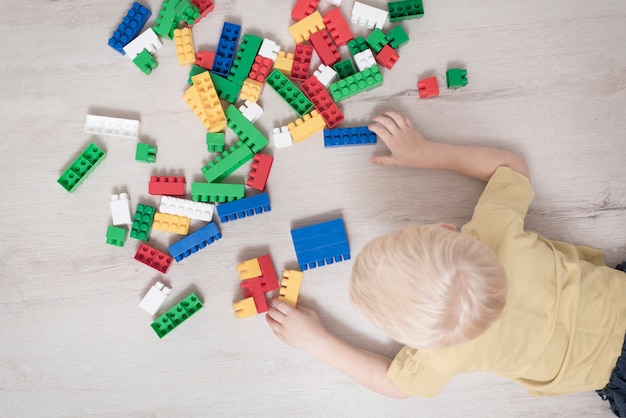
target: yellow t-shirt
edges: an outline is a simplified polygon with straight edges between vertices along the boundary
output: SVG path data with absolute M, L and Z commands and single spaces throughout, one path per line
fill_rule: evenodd
M 476 206 L 471 221 L 462 228 L 461 233 L 473 236 L 495 251 L 508 275 L 507 301 L 501 317 L 482 335 L 458 347 L 421 350 L 405 347 L 398 353 L 387 371 L 388 377 L 407 395 L 435 397 L 456 374 L 473 372 L 491 372 L 518 382 L 528 388 L 532 395 L 558 395 L 600 389 L 606 385 L 620 354 L 626 330 L 626 274 L 605 265 L 602 251 L 548 240 L 535 232 L 524 230 L 524 218 L 535 194 L 527 178 L 506 167 L 500 167 L 490 179 Z

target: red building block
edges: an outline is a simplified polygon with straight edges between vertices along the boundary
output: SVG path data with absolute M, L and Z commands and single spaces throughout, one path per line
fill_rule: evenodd
M 168 177 L 164 176 L 151 176 L 151 179 L 149 183 L 149 194 L 154 195 L 179 196 L 185 196 L 185 178 L 181 176 L 182 177 L 176 177 L 172 176 Z
M 320 0 L 297 0 L 296 4 L 292 10 L 291 14 L 291 18 L 296 21 L 300 21 L 311 14 L 316 10 Z
M 273 158 L 269 155 L 259 153 L 254 155 L 254 161 L 251 167 L 246 185 L 260 191 L 264 191 L 266 186 L 267 181 L 271 168 L 273 162 Z
M 332 98 L 328 93 L 324 87 L 319 81 L 316 76 L 312 76 L 307 80 L 301 84 L 301 88 L 304 93 L 311 101 L 324 120 L 326 124 L 329 128 L 334 128 L 344 120 L 344 116 Z
M 210 0 L 191 0 L 192 3 L 198 8 L 200 13 L 200 17 L 194 21 L 197 23 L 200 20 L 206 17 L 208 14 L 214 10 L 214 3 Z
M 437 78 L 433 76 L 417 82 L 417 86 L 420 98 L 424 98 L 437 97 L 439 94 L 439 89 L 438 85 Z
M 137 260 L 151 267 L 164 274 L 167 273 L 168 270 L 172 261 L 171 257 L 161 252 L 146 244 L 142 243 L 139 247 L 134 257 Z
M 259 264 L 262 274 L 260 280 L 262 287 L 263 291 L 267 292 L 279 289 L 279 285 L 276 273 L 269 254 L 258 257 Z
M 215 52 L 209 51 L 199 50 L 201 51 L 197 51 L 196 56 L 195 64 L 199 66 L 208 70 L 212 70 L 213 63 L 215 56 Z
M 339 8 L 335 7 L 324 16 L 323 20 L 327 30 L 328 30 L 334 41 L 337 46 L 347 45 L 345 44 L 349 41 L 355 38 L 349 27 L 344 17 L 340 12 Z
M 339 125 L 344 119 L 344 115 L 339 108 L 334 102 L 332 105 L 321 113 L 321 115 L 326 124 L 328 128 L 332 129 Z
M 381 65 L 388 69 L 392 69 L 395 64 L 398 60 L 399 56 L 393 48 L 389 45 L 385 45 L 379 52 L 375 57 L 376 61 Z
M 253 64 L 249 73 L 248 77 L 254 80 L 259 82 L 264 83 L 267 76 L 271 71 L 273 67 L 273 62 L 271 59 L 258 55 L 257 55 L 254 60 Z
M 310 41 L 321 60 L 326 66 L 331 66 L 340 60 L 341 57 L 333 40 L 329 33 L 325 28 L 310 35 L 309 41 Z
M 311 60 L 313 53 L 313 47 L 308 45 L 301 44 L 297 44 L 295 50 L 294 55 L 294 59 L 291 71 L 290 78 L 296 81 L 304 81 L 308 79 L 310 70 Z
M 256 305 L 257 313 L 267 312 L 268 308 L 267 301 L 265 297 L 265 293 L 262 286 L 261 281 L 261 277 L 257 277 L 240 282 L 240 286 L 242 290 L 244 299 L 247 298 L 252 297 Z

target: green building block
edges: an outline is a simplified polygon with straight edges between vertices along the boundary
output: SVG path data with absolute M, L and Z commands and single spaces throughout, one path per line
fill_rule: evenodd
M 193 85 L 192 77 L 199 74 L 207 71 L 206 69 L 200 66 L 194 64 L 191 70 L 189 75 L 188 82 L 189 85 Z
M 127 229 L 115 226 L 108 226 L 106 237 L 106 243 L 112 245 L 118 246 L 119 247 L 123 247 L 125 245 Z
M 343 79 L 348 77 L 356 73 L 356 69 L 355 69 L 351 59 L 349 58 L 335 64 L 334 67 L 339 79 Z
M 300 117 L 310 112 L 314 108 L 313 104 L 295 84 L 285 76 L 282 72 L 275 68 L 266 79 L 266 83 L 279 94 L 279 96 L 285 100 Z
M 424 16 L 424 10 L 422 0 L 406 0 L 404 1 L 400 1 L 390 2 L 387 4 L 388 14 L 390 22 L 394 22 L 404 20 L 415 19 L 420 18 Z
M 389 43 L 388 39 L 382 30 L 376 27 L 369 36 L 365 39 L 367 44 L 369 45 L 374 52 L 378 53 L 385 45 Z
M 173 38 L 173 32 L 178 26 L 179 20 L 176 13 L 176 5 L 178 4 L 178 0 L 164 0 L 153 27 L 153 31 L 160 36 L 172 40 Z
M 208 152 L 223 152 L 225 147 L 225 135 L 223 132 L 215 133 L 207 132 L 206 136 L 206 140 L 207 148 Z
M 396 50 L 400 47 L 409 42 L 409 38 L 406 32 L 402 26 L 398 25 L 391 29 L 386 36 L 389 41 L 390 46 Z
M 381 86 L 384 81 L 378 66 L 373 66 L 346 78 L 330 84 L 329 89 L 333 99 L 337 102 L 362 92 Z
M 155 321 L 151 325 L 152 328 L 161 339 L 175 328 L 181 324 L 203 307 L 202 303 L 193 292 L 162 315 Z
M 135 159 L 137 161 L 145 162 L 150 163 L 155 163 L 156 161 L 157 150 L 156 146 L 149 145 L 144 143 L 137 143 Z
M 86 148 L 62 174 L 57 181 L 60 185 L 70 193 L 76 190 L 78 187 L 91 173 L 101 162 L 106 157 L 106 153 L 95 144 L 92 141 Z
M 362 36 L 353 39 L 349 41 L 347 45 L 351 55 L 354 57 L 357 54 L 369 48 L 368 44 Z
M 446 73 L 447 89 L 457 89 L 465 86 L 468 84 L 467 73 L 465 69 L 454 68 L 452 69 L 448 69 Z
M 250 148 L 253 153 L 258 153 L 269 144 L 269 140 L 238 110 L 236 106 L 230 105 L 225 111 L 228 126 L 230 127 L 241 140 L 238 144 L 240 146 L 242 141 L 246 146 Z
M 208 203 L 209 202 L 217 202 L 219 203 L 230 202 L 244 197 L 245 189 L 245 184 L 210 183 L 193 182 L 191 188 L 192 200 Z
M 250 34 L 244 34 L 237 53 L 230 70 L 229 80 L 239 85 L 243 85 L 244 82 L 248 75 L 263 41 L 263 39 L 257 36 Z
M 156 210 L 156 208 L 147 205 L 139 204 L 138 203 L 136 212 L 134 216 L 131 230 L 130 235 L 133 238 L 146 242 L 148 241 L 154 217 Z
M 242 86 L 235 83 L 219 75 L 213 73 L 209 71 L 210 76 L 213 82 L 218 95 L 221 99 L 230 103 L 234 103 L 238 98 Z
M 208 183 L 215 182 L 219 182 L 235 171 L 244 164 L 253 158 L 254 154 L 246 144 L 240 145 L 238 144 L 225 151 L 207 164 L 207 166 L 203 166 L 201 170 Z
M 175 13 L 177 17 L 177 20 L 183 21 L 187 26 L 192 26 L 199 17 L 200 19 L 200 12 L 197 6 L 196 6 L 189 0 L 179 0 L 175 8 Z
M 133 63 L 143 72 L 147 75 L 151 74 L 152 71 L 158 67 L 158 65 L 153 56 L 145 49 L 133 59 Z

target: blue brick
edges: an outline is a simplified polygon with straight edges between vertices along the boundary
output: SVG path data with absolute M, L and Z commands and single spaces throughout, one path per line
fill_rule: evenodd
M 177 262 L 179 262 L 186 258 L 216 241 L 221 239 L 222 235 L 214 222 L 212 222 L 201 228 L 184 238 L 176 242 L 168 247 L 168 251 Z
M 114 33 L 112 37 L 108 40 L 108 45 L 124 55 L 126 55 L 122 48 L 132 41 L 140 32 L 151 15 L 151 11 L 139 3 L 135 2 Z
M 374 144 L 376 144 L 377 140 L 376 134 L 366 127 L 354 127 L 350 128 L 324 129 L 324 147 L 335 147 Z
M 214 61 L 212 68 L 212 72 L 227 78 L 230 74 L 230 70 L 236 55 L 238 42 L 242 26 L 228 22 L 224 22 Z
M 268 195 L 266 192 L 258 195 L 242 199 L 227 203 L 221 204 L 217 206 L 217 212 L 221 222 L 225 223 L 230 221 L 271 211 L 271 207 Z
M 295 229 L 291 231 L 292 238 L 297 257 L 301 270 L 305 270 L 350 259 L 350 250 L 345 229 L 342 218 L 333 220 L 301 228 Z

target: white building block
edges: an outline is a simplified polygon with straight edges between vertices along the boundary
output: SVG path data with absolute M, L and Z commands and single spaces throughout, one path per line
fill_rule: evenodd
M 145 49 L 150 53 L 154 53 L 158 49 L 160 49 L 163 45 L 160 39 L 153 30 L 152 28 L 148 28 L 136 38 L 130 42 L 130 43 L 123 47 L 123 49 L 127 56 L 132 60 L 138 55 Z
M 273 129 L 273 139 L 274 145 L 276 149 L 284 148 L 293 145 L 293 139 L 289 130 L 287 126 L 281 126 L 283 127 Z
M 159 208 L 159 212 L 164 213 L 177 215 L 199 220 L 206 222 L 211 222 L 213 217 L 214 205 L 209 203 L 195 202 L 190 200 L 167 196 L 162 196 Z
M 131 216 L 129 198 L 128 193 L 112 194 L 110 204 L 111 209 L 112 221 L 113 225 L 132 224 Z
M 328 3 L 339 7 L 340 5 L 341 7 L 342 1 L 342 0 L 327 0 Z
M 379 9 L 356 1 L 353 6 L 351 18 L 351 22 L 370 29 L 376 28 L 383 29 L 389 13 L 385 10 Z
M 263 110 L 257 103 L 246 100 L 244 104 L 239 107 L 240 112 L 252 123 L 256 122 L 263 114 Z
M 158 280 L 157 283 L 151 287 L 138 306 L 151 315 L 155 315 L 167 297 L 171 293 L 171 289 L 160 282 Z
M 92 115 L 87 114 L 86 117 L 84 131 L 90 134 L 101 134 L 121 137 L 134 139 L 138 139 L 140 126 L 140 122 L 136 120 L 109 117 Z
M 275 61 L 279 51 L 281 50 L 281 46 L 277 44 L 273 41 L 265 37 L 258 53 L 259 55 L 272 60 Z
M 359 70 L 362 71 L 373 66 L 377 65 L 374 55 L 370 49 L 367 49 L 354 55 L 354 60 Z
M 314 71 L 314 74 L 320 83 L 322 83 L 326 87 L 336 79 L 337 75 L 336 71 L 332 68 L 321 63 L 317 70 Z

